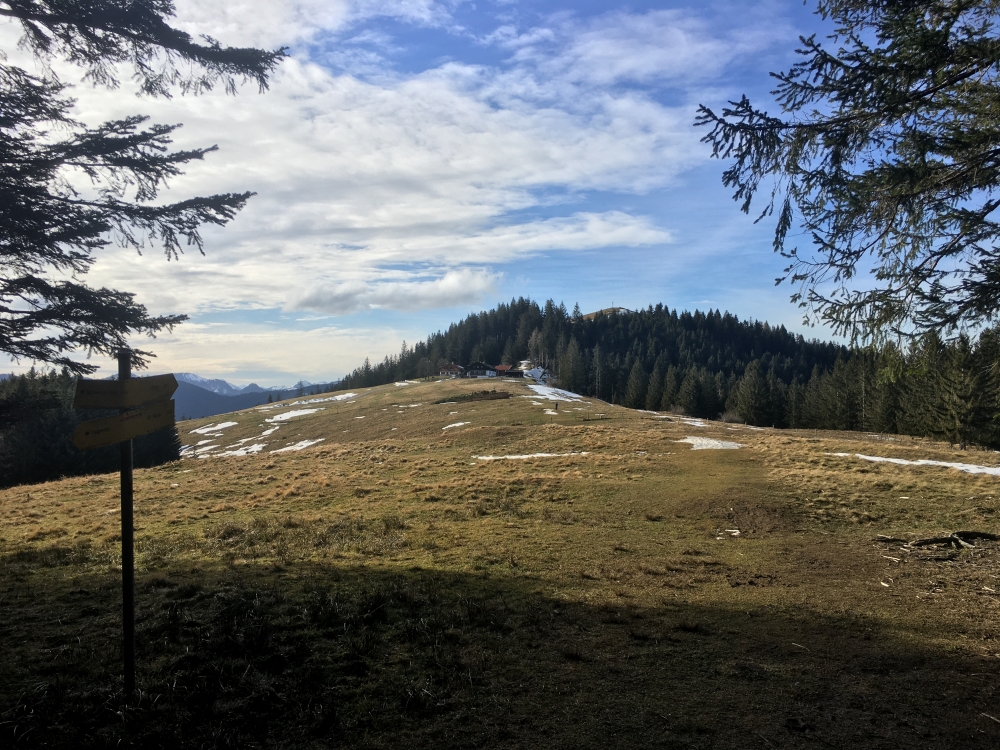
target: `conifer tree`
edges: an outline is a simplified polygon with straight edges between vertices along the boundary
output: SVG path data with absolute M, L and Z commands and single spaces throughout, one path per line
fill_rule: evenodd
M 649 379 L 647 389 L 647 393 L 645 401 L 645 408 L 650 411 L 655 411 L 659 409 L 662 397 L 663 385 L 663 375 L 658 362 L 654 367 Z
M 879 339 L 929 330 L 974 326 L 996 319 L 1000 294 L 1000 224 L 996 217 L 1000 179 L 1000 122 L 995 111 L 1000 94 L 1000 4 L 993 0 L 817 0 L 817 13 L 835 26 L 827 47 L 815 35 L 801 40 L 800 61 L 776 76 L 775 96 L 782 115 L 772 116 L 743 97 L 718 113 L 701 106 L 697 124 L 711 127 L 705 138 L 716 157 L 733 160 L 722 177 L 746 213 L 759 190 L 766 194 L 760 217 L 776 215 L 774 248 L 791 260 L 782 277 L 798 287 L 792 298 L 842 334 Z M 810 237 L 814 251 L 788 246 L 790 236 Z M 873 270 L 867 283 L 855 278 L 869 267 Z M 803 231 L 789 234 L 797 223 Z
M 629 375 L 625 392 L 624 405 L 629 408 L 640 409 L 644 407 L 648 381 L 648 377 L 640 359 L 636 358 Z
M 578 344 L 574 336 L 570 341 L 563 356 L 560 361 L 559 370 L 559 380 L 560 386 L 574 393 L 582 393 L 586 388 L 586 377 L 585 364 Z
M 944 366 L 946 344 L 936 332 L 931 331 L 919 339 L 911 342 L 904 358 L 905 365 L 900 382 L 900 389 L 902 393 L 902 407 L 899 419 L 900 428 L 906 433 L 925 436 L 935 434 L 936 422 L 936 411 L 934 403 L 938 397 L 936 382 L 937 374 Z
M 536 328 L 530 335 L 528 345 L 528 356 L 533 365 L 544 365 L 544 348 L 541 330 Z
M 769 369 L 767 378 L 768 398 L 768 412 L 764 423 L 774 427 L 786 427 L 785 416 L 787 397 L 787 387 L 777 376 L 773 363 Z
M 771 395 L 766 376 L 761 371 L 759 360 L 755 360 L 748 364 L 743 376 L 733 394 L 733 406 L 736 411 L 747 423 L 758 426 L 768 425 L 771 415 Z
M 80 421 L 106 416 L 108 412 L 104 410 L 77 411 L 71 408 L 76 386 L 76 377 L 67 370 L 39 373 L 33 366 L 27 374 L 0 380 L 0 487 L 53 480 L 66 476 L 109 472 L 117 469 L 120 453 L 115 446 L 86 451 L 78 451 L 70 440 Z M 135 466 L 147 467 L 178 459 L 180 446 L 176 430 L 171 426 L 137 438 L 134 445 Z
M 228 223 L 253 193 L 229 193 L 162 204 L 154 202 L 169 178 L 179 175 L 183 166 L 214 151 L 215 147 L 170 152 L 171 135 L 178 125 L 147 125 L 147 118 L 138 115 L 93 126 L 76 122 L 70 115 L 73 104 L 53 74 L 34 75 L 8 62 L 0 50 L 0 351 L 10 356 L 55 364 L 77 374 L 94 371 L 95 367 L 69 358 L 75 350 L 112 354 L 124 346 L 130 333 L 154 334 L 186 319 L 183 315 L 153 316 L 127 292 L 89 287 L 81 279 L 94 263 L 94 252 L 114 242 L 138 250 L 147 242 L 158 243 L 169 258 L 177 258 L 185 245 L 202 250 L 201 225 Z M 0 16 L 21 22 L 23 43 L 44 63 L 58 57 L 80 66 L 91 83 L 116 88 L 119 66 L 129 64 L 144 94 L 168 97 L 174 88 L 198 94 L 220 85 L 233 94 L 239 81 L 254 80 L 262 91 L 284 52 L 224 47 L 211 40 L 199 44 L 165 22 L 174 12 L 170 0 L 0 0 Z M 142 366 L 148 352 L 133 351 L 133 366 Z M 84 182 L 92 186 L 85 192 L 73 187 Z
M 676 407 L 684 414 L 692 416 L 703 416 L 703 389 L 700 374 L 696 369 L 689 369 L 684 377 L 678 389 L 675 401 Z
M 791 428 L 799 428 L 807 426 L 804 410 L 805 394 L 805 388 L 797 377 L 795 378 L 790 386 L 789 385 L 785 407 L 785 420 L 787 425 Z
M 828 375 L 818 365 L 813 367 L 811 374 L 804 388 L 801 416 L 799 426 L 808 428 L 821 429 L 825 428 L 824 394 Z
M 595 344 L 593 352 L 591 371 L 592 375 L 591 381 L 593 394 L 600 399 L 608 400 L 607 389 L 609 385 L 610 379 L 606 371 L 606 364 L 600 344 Z
M 702 368 L 700 374 L 700 410 L 698 415 L 704 418 L 715 419 L 719 417 L 725 403 L 721 389 L 722 380 L 719 373 L 714 375 L 706 368 Z
M 516 342 L 515 338 L 508 338 L 505 345 L 502 358 L 502 364 L 517 365 Z
M 680 376 L 677 368 L 673 365 L 669 365 L 664 376 L 660 406 L 660 410 L 667 411 L 673 409 L 675 405 L 677 392 L 680 384 Z
M 939 397 L 931 404 L 936 420 L 936 432 L 965 450 L 969 443 L 982 441 L 997 414 L 997 380 L 988 364 L 983 362 L 966 335 L 962 335 L 945 353 L 944 366 L 934 373 L 935 388 Z

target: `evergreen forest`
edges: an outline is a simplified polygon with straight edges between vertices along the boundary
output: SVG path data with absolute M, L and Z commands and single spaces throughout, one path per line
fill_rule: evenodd
M 115 410 L 74 410 L 72 406 L 77 378 L 67 370 L 39 373 L 33 369 L 24 375 L 12 376 L 0 382 L 0 487 L 54 480 L 66 476 L 112 472 L 119 469 L 119 449 L 117 445 L 80 452 L 71 442 L 73 431 L 80 422 L 113 415 Z M 172 427 L 133 439 L 134 466 L 139 469 L 179 459 L 180 443 L 176 429 Z
M 400 352 L 374 364 L 368 361 L 330 388 L 353 389 L 435 375 L 442 365 L 452 362 L 465 365 L 478 361 L 516 365 L 526 361 L 549 370 L 551 383 L 574 392 L 633 408 L 764 426 L 896 433 L 939 438 L 961 446 L 1000 447 L 1000 329 L 988 329 L 975 338 L 962 336 L 946 341 L 932 331 L 903 349 L 895 346 L 859 350 L 803 337 L 765 322 L 745 321 L 718 311 L 678 312 L 661 305 L 636 311 L 617 309 L 586 315 L 549 300 L 542 306 L 523 298 L 471 315 L 411 347 L 404 342 Z M 0 381 L 0 487 L 117 470 L 118 447 L 80 452 L 72 445 L 71 436 L 78 423 L 114 412 L 72 409 L 76 376 L 68 371 L 31 372 Z M 173 427 L 134 440 L 135 466 L 144 468 L 180 458 L 178 435 Z
M 765 426 L 896 433 L 932 437 L 960 445 L 1000 446 L 1000 400 L 997 395 L 1000 366 L 1000 330 L 988 329 L 975 338 L 963 335 L 947 342 L 933 331 L 903 347 L 892 345 L 858 350 L 789 333 L 784 327 L 743 320 L 722 311 L 681 312 L 659 305 L 636 311 L 617 309 L 586 315 L 549 300 L 543 305 L 521 298 L 466 318 L 416 344 L 373 364 L 368 360 L 342 380 L 340 389 L 369 387 L 399 380 L 432 376 L 447 362 L 465 365 L 475 361 L 516 365 L 525 360 L 548 369 L 559 387 L 628 407 Z

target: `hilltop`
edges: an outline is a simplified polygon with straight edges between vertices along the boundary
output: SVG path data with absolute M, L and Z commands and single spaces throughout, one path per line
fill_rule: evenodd
M 857 433 L 777 431 L 635 410 L 524 383 L 449 380 L 389 385 L 292 401 L 179 424 L 185 459 L 136 473 L 140 705 L 119 716 L 117 475 L 92 476 L 0 491 L 0 639 L 0 736 L 9 746 L 278 747 L 745 747 L 934 748 L 959 740 L 965 748 L 994 748 L 1000 739 L 995 710 L 1000 543 L 973 539 L 974 547 L 906 547 L 902 541 L 964 529 L 996 532 L 999 461 L 991 452 L 960 452 L 928 440 Z M 509 392 L 506 399 L 464 400 L 485 387 Z

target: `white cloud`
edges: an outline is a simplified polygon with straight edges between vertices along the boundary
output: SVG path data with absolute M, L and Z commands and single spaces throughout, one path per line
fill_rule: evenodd
M 515 59 L 533 63 L 549 76 L 606 86 L 621 81 L 653 83 L 682 79 L 689 86 L 692 78 L 703 79 L 712 75 L 738 52 L 729 41 L 711 32 L 706 21 L 681 10 L 658 10 L 640 14 L 617 11 L 584 21 L 568 20 L 546 34 L 536 29 L 506 40 L 506 45 L 516 50 Z
M 204 2 L 200 0 L 177 0 L 174 23 L 180 28 L 195 36 L 208 35 L 226 45 L 239 46 L 259 46 L 269 48 L 292 45 L 312 40 L 319 32 L 337 30 L 345 26 L 351 18 L 352 3 L 347 0 L 232 0 L 225 2 Z
M 159 356 L 150 362 L 150 372 L 192 372 L 209 375 L 223 375 L 237 383 L 289 384 L 302 378 L 315 383 L 354 370 L 366 357 L 380 361 L 385 353 L 398 351 L 402 339 L 417 340 L 417 332 L 384 327 L 346 328 L 328 325 L 308 330 L 291 330 L 256 324 L 209 326 L 197 323 L 188 323 L 154 340 L 136 338 L 133 346 L 155 351 Z M 105 368 L 101 374 L 110 374 L 111 368 Z
M 558 202 L 587 191 L 643 192 L 663 186 L 704 157 L 686 107 L 668 108 L 636 92 L 612 93 L 595 89 L 582 110 L 577 95 L 540 107 L 529 93 L 545 83 L 537 64 L 520 64 L 512 71 L 452 62 L 412 76 L 385 75 L 376 82 L 334 72 L 297 57 L 282 64 L 265 96 L 247 88 L 234 98 L 220 92 L 168 100 L 137 99 L 122 92 L 77 86 L 79 118 L 89 123 L 144 111 L 156 122 L 184 122 L 175 142 L 181 148 L 219 144 L 220 150 L 189 166 L 187 174 L 173 180 L 165 199 L 250 189 L 258 193 L 235 221 L 223 229 L 206 228 L 206 258 L 189 254 L 177 263 L 163 263 L 150 251 L 141 259 L 114 246 L 102 252 L 91 274 L 91 282 L 135 291 L 152 310 L 197 312 L 245 307 L 288 307 L 320 281 L 328 286 L 406 284 L 407 278 L 386 279 L 385 266 L 413 265 L 416 290 L 429 263 L 443 279 L 448 271 L 508 261 L 538 252 L 626 245 L 662 245 L 670 235 L 648 218 L 618 211 L 519 221 L 512 212 Z M 225 43 L 276 44 L 331 30 L 349 31 L 358 18 L 387 13 L 421 23 L 445 23 L 447 7 L 440 3 L 258 2 L 230 4 L 178 3 L 178 16 L 190 31 L 211 31 Z M 490 290 L 488 284 L 469 285 L 463 304 Z M 406 299 L 437 306 L 436 296 L 420 294 Z M 64 78 L 72 81 L 71 69 L 61 69 Z M 386 307 L 385 299 L 365 303 Z
M 440 278 L 428 281 L 386 282 L 368 282 L 356 281 L 318 285 L 299 298 L 291 301 L 289 307 L 296 310 L 309 310 L 337 315 L 349 314 L 360 310 L 377 308 L 410 311 L 478 303 L 485 294 L 494 290 L 497 276 L 484 270 L 461 269 L 447 272 Z
M 487 259 L 497 262 L 511 261 L 540 251 L 559 250 L 587 250 L 613 246 L 625 246 L 664 245 L 672 242 L 671 233 L 659 227 L 648 217 L 636 217 L 620 211 L 598 213 L 580 213 L 569 216 L 496 227 L 478 234 L 440 239 L 424 238 L 414 241 L 400 243 L 400 255 L 406 255 L 415 251 L 418 256 L 428 256 L 436 251 L 445 257 Z M 433 248 L 428 245 L 432 242 L 436 243 Z
M 289 59 L 265 96 L 246 91 L 234 98 L 215 93 L 195 98 L 141 102 L 102 90 L 88 91 L 79 104 L 85 122 L 145 109 L 157 121 L 184 121 L 176 139 L 181 147 L 218 143 L 221 148 L 172 183 L 171 197 L 252 189 L 258 193 L 238 219 L 223 230 L 207 229 L 207 258 L 189 255 L 177 263 L 159 264 L 155 257 L 139 260 L 113 247 L 103 252 L 91 275 L 95 281 L 136 291 L 155 309 L 199 310 L 284 306 L 320 277 L 339 276 L 339 282 L 378 280 L 385 265 L 430 263 L 445 268 L 505 261 L 538 251 L 665 243 L 670 236 L 647 217 L 612 212 L 516 222 L 509 214 L 553 199 L 545 191 L 565 195 L 588 190 L 645 191 L 666 183 L 697 160 L 695 136 L 684 126 L 688 113 L 634 97 L 609 98 L 594 115 L 522 106 L 499 109 L 482 99 L 482 85 L 469 87 L 469 79 L 490 81 L 492 72 L 453 64 L 388 85 L 366 82 L 347 75 L 335 76 L 315 65 Z
M 395 42 L 369 20 L 385 16 L 423 27 L 451 28 L 454 2 L 330 0 L 202 2 L 178 0 L 178 23 L 189 32 L 209 34 L 228 45 L 292 46 L 296 55 L 282 64 L 265 96 L 246 86 L 235 98 L 219 92 L 169 100 L 136 99 L 128 92 L 77 86 L 78 118 L 89 124 L 138 112 L 150 114 L 154 122 L 184 122 L 175 140 L 178 149 L 218 144 L 220 148 L 173 181 L 164 201 L 218 192 L 253 190 L 258 194 L 229 227 L 205 229 L 206 253 L 167 263 L 153 251 L 141 258 L 113 246 L 100 253 L 89 282 L 132 291 L 155 312 L 203 312 L 255 308 L 305 309 L 338 315 L 371 308 L 409 310 L 478 303 L 495 288 L 501 264 L 538 254 L 615 247 L 665 246 L 673 237 L 654 217 L 625 208 L 582 211 L 572 205 L 590 192 L 631 196 L 663 188 L 708 158 L 686 97 L 669 107 L 651 93 L 659 83 L 710 79 L 732 56 L 761 42 L 754 32 L 740 40 L 678 11 L 606 14 L 587 22 L 565 17 L 534 29 L 503 28 L 486 41 L 512 50 L 508 64 L 492 66 L 451 62 L 404 76 L 388 64 Z M 291 337 L 259 331 L 260 343 L 229 345 L 221 330 L 186 324 L 153 345 L 178 370 L 223 374 L 260 347 L 276 347 L 314 363 L 319 350 Z M 14 26 L 0 23 L 0 48 L 8 50 Z M 345 346 L 343 334 L 322 333 L 330 347 Z M 63 80 L 78 79 L 78 71 L 56 65 Z M 338 53 L 345 69 L 324 67 Z M 360 354 L 352 345 L 346 356 L 355 364 Z
M 233 46 L 261 46 L 270 48 L 314 42 L 318 37 L 346 31 L 362 20 L 380 17 L 394 18 L 409 23 L 430 26 L 446 26 L 451 22 L 450 7 L 455 3 L 443 3 L 432 0 L 231 0 L 227 2 L 205 2 L 201 0 L 177 0 L 174 24 L 193 35 L 207 35 Z
M 617 10 L 582 19 L 570 14 L 559 14 L 549 19 L 549 24 L 521 30 L 514 26 L 504 26 L 480 40 L 486 44 L 496 44 L 511 51 L 514 64 L 510 78 L 523 77 L 520 95 L 542 99 L 552 97 L 566 99 L 582 90 L 613 90 L 621 84 L 632 87 L 675 88 L 692 95 L 698 94 L 737 60 L 757 54 L 776 42 L 796 39 L 796 32 L 765 6 L 741 6 L 738 24 L 724 8 L 707 9 L 696 16 L 690 9 L 651 10 L 643 14 Z M 580 97 L 580 103 L 588 103 L 589 97 Z

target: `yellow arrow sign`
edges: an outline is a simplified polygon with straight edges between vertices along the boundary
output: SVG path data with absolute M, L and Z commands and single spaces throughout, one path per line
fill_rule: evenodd
M 132 408 L 145 403 L 163 401 L 170 398 L 178 386 L 177 382 L 173 374 L 111 381 L 105 380 L 78 380 L 73 405 L 74 409 L 95 408 Z
M 115 444 L 174 425 L 174 400 L 164 402 L 152 404 L 111 417 L 83 422 L 75 430 L 71 440 L 80 451 Z

